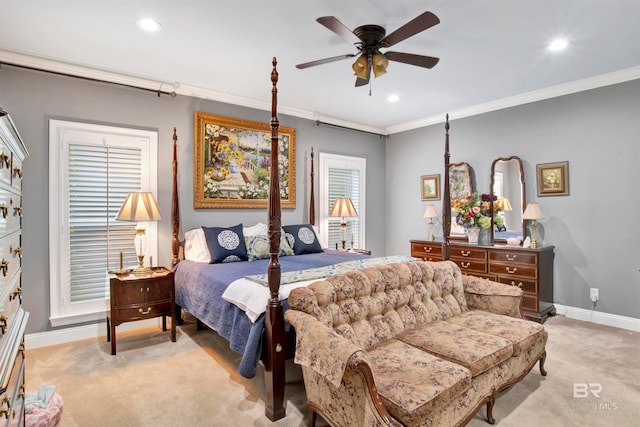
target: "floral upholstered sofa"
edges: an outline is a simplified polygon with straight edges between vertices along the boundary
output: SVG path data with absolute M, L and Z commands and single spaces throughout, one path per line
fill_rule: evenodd
M 337 275 L 291 292 L 286 318 L 296 330 L 296 363 L 302 365 L 311 425 L 315 424 L 317 413 L 333 426 L 372 426 L 391 425 L 420 426 L 453 426 L 466 424 L 485 403 L 487 408 L 487 420 L 493 424 L 492 409 L 498 392 L 522 379 L 538 361 L 543 376 L 547 334 L 542 325 L 521 318 L 519 307 L 522 292 L 519 288 L 461 274 L 459 267 L 451 261 L 433 262 L 417 261 L 378 266 Z

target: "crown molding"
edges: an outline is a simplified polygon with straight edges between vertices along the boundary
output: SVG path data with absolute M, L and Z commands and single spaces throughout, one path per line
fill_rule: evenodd
M 387 134 L 392 134 L 445 122 L 445 114 L 449 113 L 450 119 L 457 119 L 513 107 L 539 101 L 597 88 L 633 80 L 640 78 L 640 66 L 638 66 L 571 82 L 521 94 L 447 112 L 402 124 L 386 127 Z

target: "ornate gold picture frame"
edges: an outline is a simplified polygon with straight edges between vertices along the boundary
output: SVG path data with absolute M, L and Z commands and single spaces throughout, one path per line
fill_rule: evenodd
M 266 209 L 269 190 L 269 179 L 271 155 L 271 129 L 270 124 L 215 115 L 203 112 L 194 112 L 194 209 L 219 208 L 247 208 Z M 281 208 L 295 208 L 296 200 L 295 169 L 296 161 L 296 129 L 279 126 L 279 150 L 278 154 L 281 201 Z

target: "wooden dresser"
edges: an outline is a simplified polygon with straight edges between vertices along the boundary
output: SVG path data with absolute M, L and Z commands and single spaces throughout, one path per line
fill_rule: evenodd
M 23 426 L 25 421 L 24 402 L 25 393 L 24 386 L 24 335 L 29 314 L 22 307 L 21 276 L 21 257 L 22 253 L 21 242 L 22 214 L 22 163 L 28 153 L 12 121 L 6 111 L 0 109 L 0 382 L 0 425 Z
M 543 323 L 547 317 L 555 314 L 555 308 L 553 304 L 553 270 L 554 246 L 547 246 L 535 249 L 504 245 L 482 246 L 460 242 L 451 242 L 450 249 L 450 260 L 459 265 L 463 273 L 484 278 L 522 288 L 524 293 L 521 305 L 521 312 L 525 317 Z M 430 261 L 438 261 L 443 260 L 442 241 L 411 240 L 411 256 Z

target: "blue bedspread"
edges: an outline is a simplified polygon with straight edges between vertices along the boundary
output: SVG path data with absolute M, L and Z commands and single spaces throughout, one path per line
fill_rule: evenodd
M 238 371 L 242 375 L 249 378 L 255 376 L 261 354 L 264 323 L 264 314 L 253 324 L 244 312 L 235 305 L 224 300 L 221 297 L 228 285 L 234 281 L 247 275 L 263 274 L 267 271 L 268 259 L 220 264 L 209 264 L 181 261 L 175 269 L 176 303 L 230 342 L 230 348 L 243 355 Z M 285 272 L 325 266 L 357 259 L 367 258 L 368 255 L 331 250 L 326 250 L 321 253 L 280 257 L 281 271 Z M 286 311 L 287 303 L 283 300 L 283 306 Z

